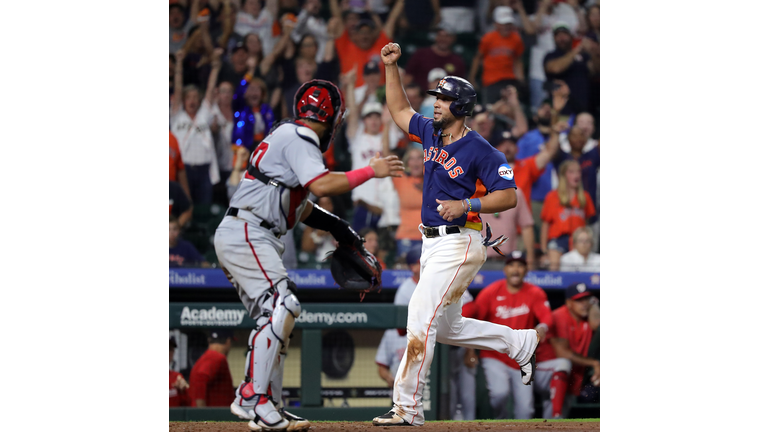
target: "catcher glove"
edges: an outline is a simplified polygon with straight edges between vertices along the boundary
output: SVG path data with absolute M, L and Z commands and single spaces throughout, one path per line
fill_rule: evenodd
M 362 247 L 362 244 L 356 246 L 340 244 L 338 248 L 334 251 L 331 257 L 331 273 L 334 280 L 341 288 L 357 291 L 361 293 L 361 301 L 365 293 L 381 288 L 381 280 L 382 268 L 376 257 Z

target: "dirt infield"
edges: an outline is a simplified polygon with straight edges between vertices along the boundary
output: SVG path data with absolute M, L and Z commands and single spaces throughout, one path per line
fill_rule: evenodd
M 493 431 L 538 432 L 546 430 L 553 431 L 598 431 L 600 427 L 599 419 L 567 420 L 540 420 L 518 421 L 511 420 L 503 421 L 474 421 L 470 422 L 452 421 L 428 422 L 422 427 L 405 428 L 406 430 L 456 432 Z M 170 422 L 170 432 L 250 432 L 246 422 Z M 377 427 L 368 422 L 313 422 L 309 432 L 354 431 L 403 431 L 403 427 Z

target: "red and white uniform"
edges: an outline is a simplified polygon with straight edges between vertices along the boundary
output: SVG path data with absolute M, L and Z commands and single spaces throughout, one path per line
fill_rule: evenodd
M 508 291 L 506 279 L 502 279 L 491 283 L 479 293 L 476 300 L 465 305 L 462 312 L 463 316 L 499 324 L 515 329 L 534 329 L 539 322 L 545 324 L 549 329 L 552 325 L 552 315 L 546 294 L 539 286 L 524 282 L 519 292 L 513 294 Z M 499 352 L 485 350 L 480 352 L 480 358 L 492 358 L 500 361 L 512 368 L 519 370 L 519 365 L 508 356 Z M 536 353 L 538 363 L 555 358 L 554 351 L 550 345 L 539 344 Z
M 553 324 L 547 334 L 547 339 L 554 337 L 567 339 L 571 350 L 576 353 L 586 357 L 588 353 L 589 346 L 591 342 L 593 332 L 587 320 L 578 320 L 573 317 L 565 305 L 552 312 Z M 578 395 L 581 389 L 581 385 L 583 381 L 585 370 L 584 366 L 573 364 L 569 382 L 569 393 L 573 395 Z M 547 343 L 545 345 L 551 348 L 551 344 Z

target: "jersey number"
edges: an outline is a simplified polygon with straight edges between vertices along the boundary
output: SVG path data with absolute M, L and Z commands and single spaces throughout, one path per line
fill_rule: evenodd
M 269 143 L 262 141 L 257 147 L 253 153 L 250 162 L 255 168 L 259 169 L 259 164 L 269 147 Z M 246 171 L 245 178 L 251 180 L 256 179 Z

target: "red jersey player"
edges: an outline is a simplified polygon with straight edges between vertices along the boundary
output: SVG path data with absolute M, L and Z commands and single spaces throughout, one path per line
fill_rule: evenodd
M 234 387 L 226 356 L 231 348 L 233 336 L 230 330 L 216 330 L 210 333 L 208 349 L 195 363 L 190 374 L 190 396 L 194 405 L 198 407 L 223 406 L 229 406 L 234 396 Z
M 552 315 L 546 294 L 540 287 L 523 281 L 528 270 L 525 253 L 516 250 L 507 258 L 504 269 L 506 278 L 492 283 L 480 292 L 475 301 L 465 305 L 462 312 L 463 316 L 489 321 L 516 329 L 535 329 L 539 332 L 540 342 L 536 354 L 537 367 L 533 386 L 524 386 L 515 378 L 519 373 L 519 366 L 508 358 L 493 351 L 482 351 L 480 355 L 483 368 L 485 372 L 490 399 L 496 418 L 509 418 L 506 412 L 506 402 L 511 390 L 514 402 L 514 418 L 519 419 L 531 419 L 534 413 L 534 392 L 540 395 L 544 402 L 544 418 L 552 418 L 552 407 L 549 400 L 551 378 L 556 371 L 570 371 L 570 363 L 562 359 L 557 359 L 551 345 L 543 344 L 548 329 L 552 324 Z
M 169 378 L 169 407 L 189 406 L 189 400 L 187 392 L 189 385 L 180 373 L 169 369 L 170 380 Z M 169 339 L 169 364 L 173 362 L 174 353 L 177 346 L 175 338 L 171 337 Z
M 573 364 L 569 380 L 565 381 L 564 377 L 558 377 L 557 383 L 553 381 L 553 405 L 565 406 L 563 416 L 567 416 L 568 408 L 580 392 L 586 368 L 591 367 L 595 369 L 591 379 L 594 386 L 599 386 L 599 360 L 587 357 L 588 350 L 592 339 L 593 330 L 588 320 L 588 316 L 591 309 L 597 307 L 596 299 L 591 292 L 586 290 L 586 284 L 578 283 L 568 287 L 565 292 L 566 304 L 552 312 L 553 324 L 548 333 L 548 339 L 545 345 L 553 347 L 558 358 L 566 360 Z M 564 401 L 566 394 L 571 395 L 566 402 Z M 541 343 L 538 347 L 543 348 Z

